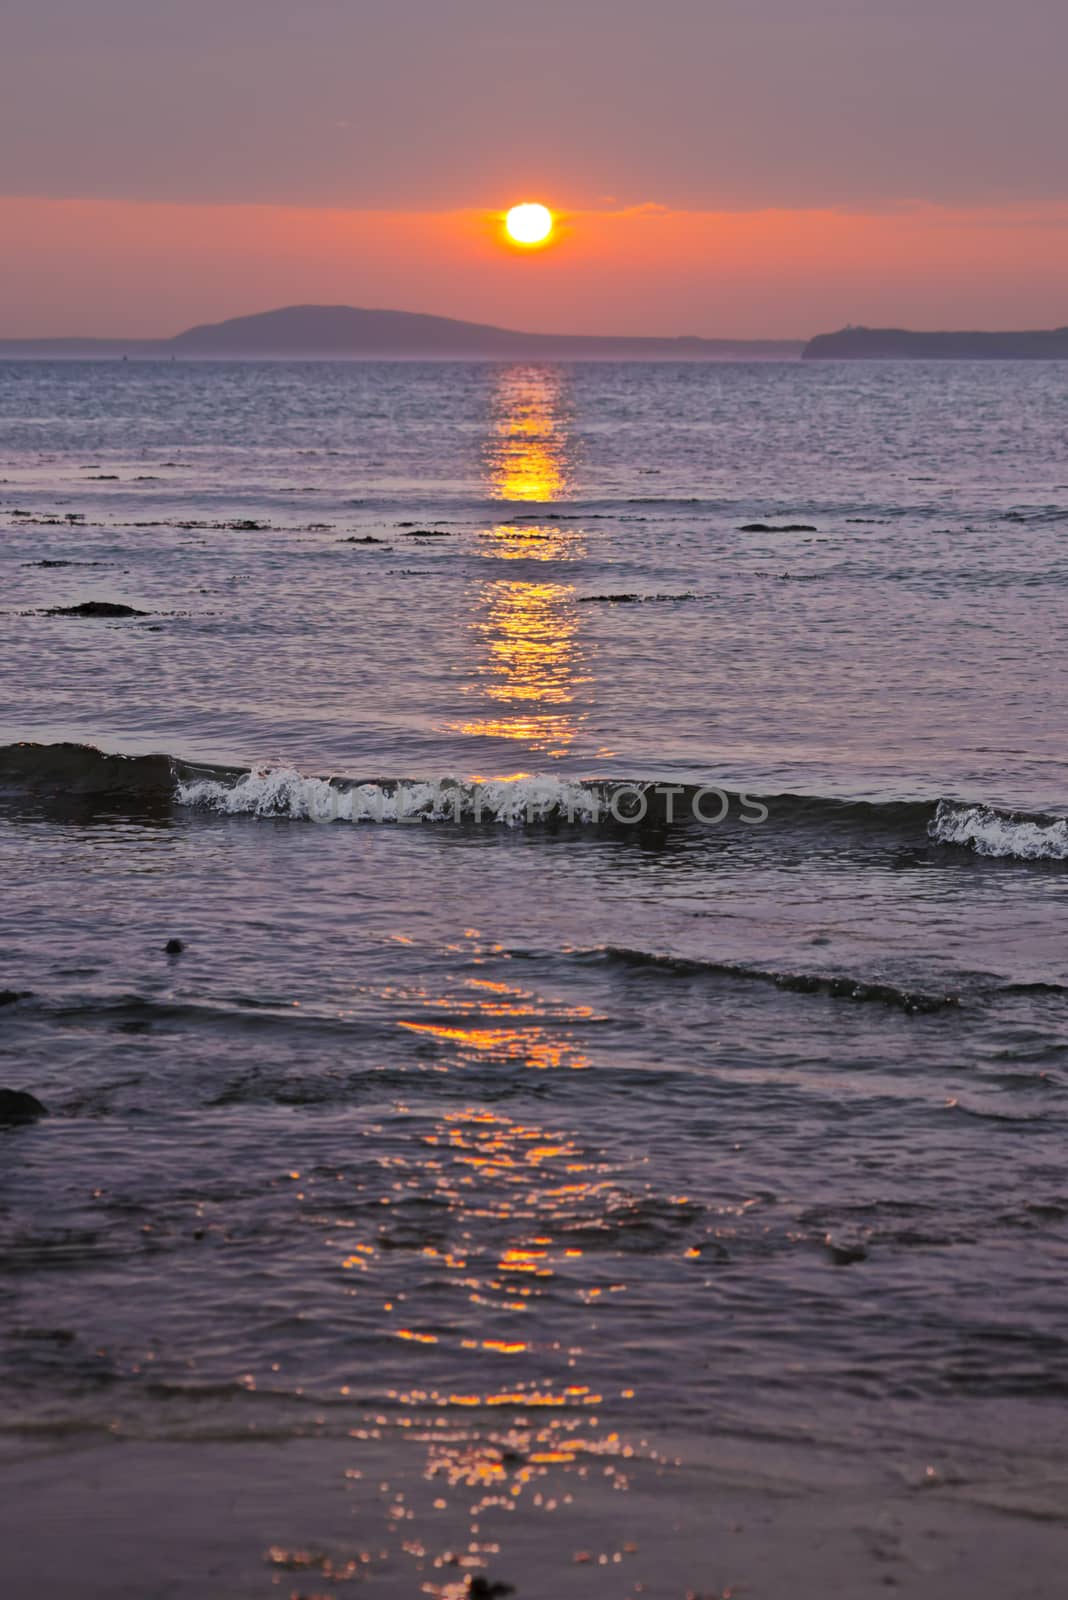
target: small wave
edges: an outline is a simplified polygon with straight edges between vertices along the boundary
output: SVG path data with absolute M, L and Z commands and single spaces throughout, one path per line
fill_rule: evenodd
M 82 797 L 166 798 L 173 793 L 173 762 L 165 755 L 128 756 L 105 753 L 93 747 L 72 743 L 40 744 L 25 742 L 0 748 L 0 791 Z
M 578 597 L 578 604 L 640 604 L 687 601 L 699 598 L 693 591 L 672 594 L 668 593 L 642 594 L 635 592 L 622 592 L 582 596 Z
M 177 794 L 179 803 L 231 815 L 283 817 L 320 822 L 392 822 L 490 820 L 510 825 L 559 818 L 585 822 L 596 821 L 602 807 L 596 788 L 545 776 L 474 783 L 447 780 L 357 784 L 343 789 L 328 780 L 304 776 L 294 768 L 255 769 L 231 784 L 213 779 L 179 780 Z
M 751 826 L 768 816 L 759 799 L 712 785 L 623 778 L 608 779 L 528 775 L 514 779 L 386 778 L 367 781 L 343 776 L 313 777 L 290 765 L 262 766 L 251 769 L 189 762 L 167 755 L 126 756 L 105 753 L 91 746 L 68 743 L 45 745 L 26 742 L 0 748 L 0 793 L 64 799 L 175 803 L 233 815 L 293 818 L 320 822 L 493 821 L 511 824 L 556 820 L 585 823 L 608 822 L 667 826 L 695 821 L 707 826 L 737 820 Z M 807 821 L 810 807 L 829 807 L 834 818 L 853 809 L 836 802 L 809 801 L 783 796 L 783 817 Z
M 780 828 L 852 830 L 921 839 L 932 808 L 922 801 L 875 803 L 788 794 L 759 796 L 711 785 L 641 779 L 569 779 L 538 775 L 496 780 L 464 780 L 453 777 L 361 781 L 343 777 L 319 778 L 282 765 L 242 771 L 177 769 L 177 803 L 225 814 L 330 822 L 374 823 L 488 821 L 513 825 L 551 821 L 633 824 L 652 826 L 741 826 L 745 833 L 770 819 Z
M 1057 505 L 1049 505 L 1042 507 L 1035 507 L 1020 509 L 1012 509 L 1003 514 L 1002 521 L 1026 525 L 1049 525 L 1068 520 L 1068 509 Z
M 934 1012 L 961 1005 L 959 996 L 949 993 L 907 989 L 886 981 L 865 979 L 848 975 L 829 973 L 787 972 L 750 966 L 741 963 L 713 961 L 664 954 L 625 947 L 608 946 L 596 950 L 572 952 L 578 957 L 627 967 L 657 970 L 682 976 L 724 978 L 770 985 L 787 991 L 884 1005 L 913 1014 Z
M 927 831 L 936 842 L 967 847 L 980 856 L 1024 860 L 1068 860 L 1068 819 L 1037 819 L 1002 813 L 992 808 L 979 805 L 966 806 L 940 801 Z

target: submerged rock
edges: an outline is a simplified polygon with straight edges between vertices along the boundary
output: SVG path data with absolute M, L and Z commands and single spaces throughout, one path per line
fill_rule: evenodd
M 0 1126 L 10 1126 L 34 1121 L 48 1114 L 47 1109 L 36 1097 L 27 1091 L 4 1088 L 0 1088 Z
M 32 991 L 16 991 L 9 989 L 0 989 L 0 1007 L 13 1004 L 22 999 L 30 997 Z
M 177 955 L 182 953 L 185 948 L 184 942 L 179 938 L 170 938 L 164 947 L 164 951 L 169 955 Z

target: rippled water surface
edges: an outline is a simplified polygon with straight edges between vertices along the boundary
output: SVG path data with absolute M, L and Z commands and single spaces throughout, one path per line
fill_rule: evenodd
M 569 367 L 1 363 L 0 1084 L 33 1092 L 49 1115 L 0 1126 L 4 1519 L 26 1553 L 12 1592 L 21 1596 L 439 1595 L 604 1596 L 955 1594 L 1054 1596 L 1065 1553 L 1068 1211 L 1068 797 L 1066 793 L 1068 374 L 1060 364 Z

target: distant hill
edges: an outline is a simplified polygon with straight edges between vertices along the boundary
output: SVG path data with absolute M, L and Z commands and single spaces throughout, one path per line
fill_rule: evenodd
M 77 339 L 0 341 L 0 358 L 176 358 L 457 359 L 504 360 L 555 359 L 666 360 L 797 359 L 804 341 L 591 336 L 527 333 L 418 313 L 337 306 L 295 306 L 192 328 L 166 341 L 129 341 Z
M 79 338 L 0 340 L 0 359 L 357 359 L 693 361 L 738 360 L 889 360 L 1068 359 L 1068 327 L 1049 331 L 920 333 L 907 330 L 850 327 L 805 341 L 540 334 L 418 313 L 337 306 L 306 305 L 289 307 L 194 327 L 166 340 L 126 340 Z
M 1006 360 L 1045 360 L 1068 359 L 1068 327 L 1049 331 L 999 332 L 945 332 L 923 333 L 897 329 L 877 329 L 850 327 L 838 332 L 816 336 L 804 347 L 802 359 L 961 360 L 999 359 Z

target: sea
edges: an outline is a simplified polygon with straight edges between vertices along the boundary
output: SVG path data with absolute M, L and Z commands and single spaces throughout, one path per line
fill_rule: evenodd
M 9 1600 L 220 1600 L 351 1595 L 603 1600 L 877 1595 L 1054 1597 L 1068 1554 L 1068 366 L 1058 362 L 582 364 L 0 362 L 0 1086 L 0 1196 L 0 1563 Z

